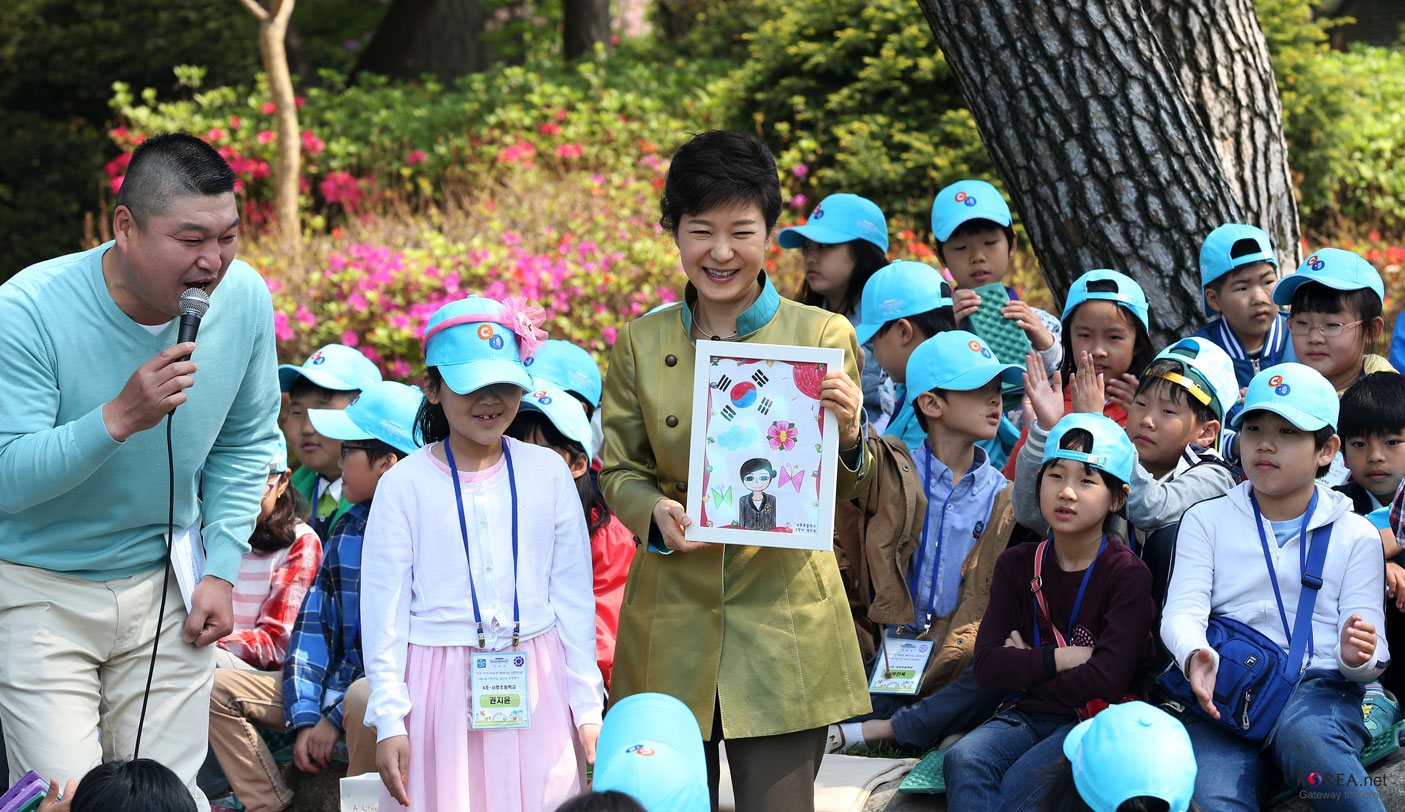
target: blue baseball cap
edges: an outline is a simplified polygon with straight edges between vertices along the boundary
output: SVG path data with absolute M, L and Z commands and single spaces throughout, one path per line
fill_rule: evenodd
M 1159 376 L 1184 388 L 1197 400 L 1208 408 L 1220 420 L 1239 400 L 1239 386 L 1232 359 L 1222 348 L 1207 339 L 1190 336 L 1175 342 L 1156 355 L 1154 362 L 1167 359 L 1179 362 L 1182 366 L 1182 373 Z
M 570 342 L 561 340 L 548 340 L 538 347 L 535 356 L 524 362 L 538 386 L 553 385 L 569 392 L 576 392 L 598 409 L 601 400 L 603 384 L 599 366 L 588 351 Z
M 311 354 L 302 365 L 284 364 L 279 366 L 278 373 L 281 392 L 288 392 L 294 380 L 300 376 L 325 389 L 340 391 L 360 390 L 383 379 L 377 365 L 356 349 L 342 344 L 327 344 Z
M 406 454 L 412 453 L 422 445 L 415 431 L 416 419 L 424 396 L 420 389 L 395 381 L 382 381 L 363 389 L 358 397 L 344 410 L 322 409 L 308 409 L 308 417 L 318 434 L 336 440 L 358 440 L 375 439 L 386 443 Z
M 1046 439 L 1042 465 L 1058 459 L 1066 459 L 1085 463 L 1091 467 L 1104 471 L 1124 483 L 1129 483 L 1137 453 L 1124 428 L 1103 414 L 1073 413 L 1065 416 L 1059 421 Z M 1090 451 L 1084 452 L 1060 448 L 1060 444 L 1067 433 L 1079 429 L 1087 431 L 1092 435 L 1092 447 Z
M 1366 515 L 1366 518 L 1371 521 L 1372 525 L 1379 530 L 1392 530 L 1390 522 L 1390 518 L 1391 506 L 1388 505 L 1372 511 Z
M 289 470 L 288 460 L 289 452 L 285 437 L 281 431 L 277 433 L 274 451 L 269 466 L 269 474 L 280 474 Z
M 983 340 L 974 334 L 963 330 L 943 331 L 922 342 L 910 355 L 906 368 L 907 390 L 915 395 L 937 389 L 968 391 L 982 387 L 998 376 L 1004 384 L 1020 385 L 1025 369 L 1022 365 L 1001 363 Z
M 940 271 L 925 263 L 899 260 L 877 270 L 865 283 L 860 300 L 860 321 L 855 330 L 859 344 L 867 344 L 885 323 L 898 319 L 917 315 L 942 307 L 952 307 L 952 297 L 942 295 L 942 285 L 947 283 Z
M 941 189 L 934 198 L 931 215 L 932 232 L 935 240 L 940 243 L 948 240 L 957 227 L 970 220 L 985 219 L 1007 227 L 1012 223 L 1011 211 L 1000 192 L 991 184 L 985 181 L 968 179 L 956 182 Z
M 889 235 L 885 216 L 879 207 L 869 199 L 854 194 L 840 193 L 826 196 L 813 211 L 804 225 L 789 227 L 779 232 L 778 243 L 784 249 L 800 248 L 806 239 L 823 244 L 845 243 L 860 239 L 867 241 L 886 253 L 889 247 Z
M 711 805 L 706 765 L 698 722 L 687 706 L 674 697 L 657 693 L 633 694 L 611 705 L 605 717 L 598 739 L 592 785 L 598 791 L 613 790 L 623 792 L 635 798 L 650 812 L 709 812 Z
M 1071 764 L 1075 786 L 1082 800 L 1095 812 L 1114 812 L 1129 799 L 1141 797 L 1155 798 L 1167 802 L 1170 812 L 1187 812 L 1192 797 L 1198 770 L 1190 738 L 1182 722 L 1159 709 L 1140 700 L 1110 706 L 1071 729 L 1063 741 L 1063 752 Z M 1157 758 L 1146 758 L 1147 753 L 1155 753 Z
M 584 407 L 569 393 L 556 387 L 544 386 L 542 388 L 523 395 L 520 410 L 538 411 L 545 415 L 555 427 L 559 431 L 566 437 L 580 444 L 587 455 L 593 459 L 593 432 L 589 421 L 585 415 Z M 539 376 L 537 380 L 538 386 L 545 383 Z
M 1282 363 L 1262 370 L 1252 378 L 1246 391 L 1243 409 L 1232 418 L 1231 423 L 1234 427 L 1240 426 L 1246 413 L 1258 410 L 1273 412 L 1303 431 L 1315 431 L 1324 427 L 1336 428 L 1339 415 L 1340 401 L 1332 384 L 1315 369 L 1299 363 Z
M 1257 262 L 1266 262 L 1277 268 L 1277 261 L 1269 235 L 1260 228 L 1246 224 L 1226 223 L 1213 230 L 1203 242 L 1199 254 L 1199 269 L 1202 289 L 1237 268 Z M 1245 240 L 1253 241 L 1256 247 L 1253 251 L 1237 257 L 1230 256 L 1234 245 Z M 1204 314 L 1208 317 L 1215 315 L 1207 300 L 1202 302 Z
M 500 383 L 515 384 L 527 392 L 533 389 L 532 378 L 524 364 L 512 316 L 503 303 L 485 297 L 469 296 L 443 306 L 431 316 L 426 328 L 426 365 L 437 368 L 445 383 L 456 393 L 467 394 L 489 385 Z
M 1366 259 L 1351 251 L 1326 246 L 1307 258 L 1294 273 L 1280 279 L 1273 291 L 1273 301 L 1282 306 L 1290 306 L 1297 288 L 1309 282 L 1314 282 L 1339 291 L 1366 289 L 1373 291 L 1380 301 L 1384 303 L 1384 285 L 1379 272 Z
M 1150 331 L 1149 312 L 1149 305 L 1143 290 L 1135 280 L 1123 273 L 1109 269 L 1095 269 L 1085 273 L 1078 278 L 1069 289 L 1060 321 L 1067 321 L 1075 308 L 1088 300 L 1104 300 L 1111 301 L 1131 311 L 1148 331 Z M 1109 292 L 1088 292 L 1088 284 L 1096 281 L 1110 281 L 1116 283 L 1116 290 Z

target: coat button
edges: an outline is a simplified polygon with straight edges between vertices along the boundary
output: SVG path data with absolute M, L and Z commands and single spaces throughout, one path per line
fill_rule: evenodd
M 665 422 L 668 427 L 671 428 L 677 427 L 679 421 L 676 415 L 670 415 L 666 417 Z
M 676 486 L 677 490 L 681 492 L 686 493 L 687 489 L 687 483 L 684 481 L 677 481 Z
M 664 360 L 665 364 L 669 367 L 673 367 L 677 365 L 677 359 L 676 355 L 672 354 L 667 354 Z

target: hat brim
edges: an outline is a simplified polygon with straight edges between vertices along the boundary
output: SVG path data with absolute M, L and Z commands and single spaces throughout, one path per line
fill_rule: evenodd
M 514 384 L 526 391 L 530 390 L 534 384 L 530 375 L 519 363 L 501 360 L 478 360 L 455 364 L 440 364 L 437 368 L 445 384 L 456 393 L 465 395 L 487 386 L 502 383 Z
M 607 713 L 599 735 L 597 751 L 604 760 L 641 739 L 655 740 L 673 747 L 691 764 L 705 765 L 701 734 L 696 717 L 677 698 L 655 693 L 633 694 L 613 705 Z
M 785 249 L 792 249 L 802 247 L 806 239 L 817 243 L 826 244 L 844 243 L 863 238 L 820 225 L 811 223 L 803 225 L 790 227 L 782 230 L 778 236 L 778 244 Z
M 1024 367 L 1013 364 L 999 364 L 970 369 L 942 381 L 936 382 L 925 391 L 935 388 L 957 391 L 968 391 L 981 388 L 997 377 L 1005 384 L 1023 384 Z
M 1008 227 L 1012 225 L 1012 218 L 1008 215 L 1001 214 L 997 212 L 984 211 L 974 208 L 967 212 L 963 212 L 963 216 L 954 219 L 948 223 L 944 223 L 940 233 L 934 232 L 933 237 L 936 242 L 943 243 L 950 239 L 952 233 L 966 222 L 974 220 L 986 220 L 993 222 L 1002 227 Z
M 1076 756 L 1082 741 L 1091 728 L 1093 719 L 1089 718 L 1079 723 L 1066 734 L 1062 747 L 1065 757 L 1072 763 L 1076 762 Z
M 314 430 L 319 434 L 330 439 L 345 441 L 356 440 L 375 439 L 374 435 L 358 426 L 348 415 L 345 410 L 323 409 L 308 409 L 308 418 Z
M 1301 273 L 1294 273 L 1280 279 L 1274 288 L 1272 295 L 1273 302 L 1281 306 L 1291 306 L 1292 300 L 1298 288 L 1307 283 L 1316 283 L 1338 291 L 1368 290 L 1377 291 L 1369 285 L 1365 285 L 1331 277 L 1319 277 L 1311 276 Z
M 1307 412 L 1289 403 L 1283 402 L 1263 402 L 1265 403 L 1245 404 L 1243 409 L 1234 415 L 1231 419 L 1231 426 L 1238 429 L 1242 424 L 1245 414 L 1255 411 L 1266 411 L 1279 415 L 1300 430 L 1312 432 L 1331 425 L 1328 421 Z
M 876 334 L 882 327 L 884 323 L 870 324 L 865 324 L 861 323 L 854 326 L 858 344 L 863 345 L 867 344 Z
M 359 387 L 355 386 L 336 376 L 318 369 L 289 364 L 283 364 L 278 369 L 278 375 L 281 392 L 288 392 L 294 380 L 300 376 L 306 378 L 314 384 L 325 389 L 337 391 L 358 391 Z
M 589 420 L 585 420 L 584 425 L 574 429 L 560 423 L 548 408 L 544 407 L 529 395 L 524 395 L 518 411 L 534 411 L 542 414 L 566 437 L 580 444 L 589 458 L 593 461 L 595 457 L 593 450 L 593 437 Z

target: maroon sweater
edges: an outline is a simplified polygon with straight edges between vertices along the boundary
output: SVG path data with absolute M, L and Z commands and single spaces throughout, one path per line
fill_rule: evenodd
M 974 675 L 982 689 L 1024 693 L 1017 705 L 1027 711 L 1072 715 L 1091 699 L 1119 702 L 1127 692 L 1143 694 L 1140 676 L 1154 655 L 1153 629 L 1155 605 L 1151 596 L 1151 575 L 1146 565 L 1120 541 L 1109 539 L 1088 584 L 1074 630 L 1067 628 L 1084 571 L 1064 572 L 1051 548 L 1042 571 L 1044 600 L 1068 645 L 1093 646 L 1093 654 L 1085 664 L 1057 674 L 1053 666 L 1054 639 L 1046 618 L 1040 625 L 1041 647 L 1025 650 L 1003 646 L 1010 633 L 1017 630 L 1028 646 L 1034 646 L 1035 605 L 1030 587 L 1037 543 L 1024 543 L 1003 552 L 995 564 L 989 602 L 975 642 Z

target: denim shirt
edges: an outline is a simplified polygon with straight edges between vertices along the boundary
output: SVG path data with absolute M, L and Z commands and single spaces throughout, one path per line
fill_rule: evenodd
M 920 543 L 913 556 L 909 579 L 919 624 L 925 626 L 929 617 L 942 617 L 956 607 L 962 580 L 962 564 L 984 531 L 997 495 L 1008 483 L 1000 471 L 991 465 L 985 452 L 977 445 L 971 467 L 956 482 L 952 471 L 932 454 L 925 442 L 911 453 L 916 469 L 923 478 L 927 501 L 927 510 Z

